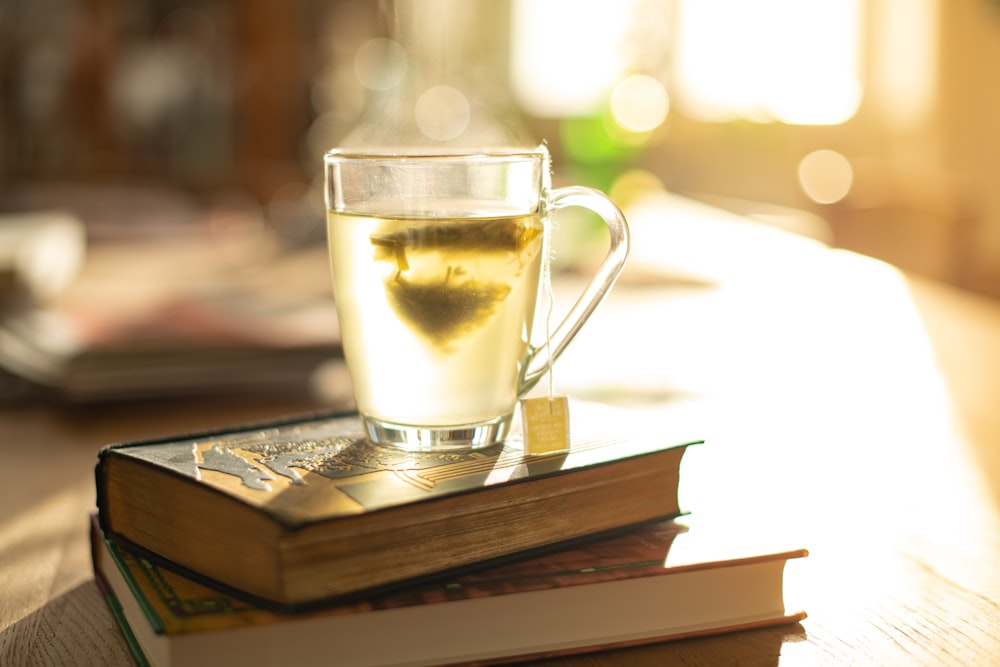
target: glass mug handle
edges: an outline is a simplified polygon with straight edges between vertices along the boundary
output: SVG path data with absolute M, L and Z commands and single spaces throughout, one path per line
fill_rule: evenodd
M 629 250 L 630 237 L 627 222 L 621 210 L 601 191 L 581 186 L 571 186 L 552 190 L 546 202 L 545 219 L 560 209 L 575 207 L 587 209 L 597 214 L 606 224 L 610 233 L 609 248 L 607 254 L 586 289 L 546 341 L 539 346 L 530 346 L 517 393 L 518 397 L 530 390 L 546 373 L 605 297 L 623 269 Z

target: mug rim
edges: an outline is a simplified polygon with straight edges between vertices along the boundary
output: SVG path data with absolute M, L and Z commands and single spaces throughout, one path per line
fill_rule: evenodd
M 403 147 L 341 148 L 330 149 L 324 156 L 324 161 L 353 160 L 372 160 L 395 161 L 418 160 L 470 160 L 499 161 L 515 159 L 545 159 L 550 156 L 546 146 L 543 144 L 533 149 L 522 147 L 494 147 L 478 149 L 457 148 L 453 149 L 437 149 L 433 147 L 425 147 L 407 148 Z

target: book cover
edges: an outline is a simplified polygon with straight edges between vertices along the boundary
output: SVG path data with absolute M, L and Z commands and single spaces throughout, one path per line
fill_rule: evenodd
M 690 517 L 653 524 L 610 538 L 364 600 L 300 614 L 277 614 L 204 586 L 103 538 L 95 520 L 92 530 L 95 575 L 106 588 L 109 603 L 140 662 L 157 666 L 231 664 L 253 665 L 310 664 L 335 658 L 338 664 L 381 666 L 474 663 L 598 650 L 799 621 L 805 613 L 784 608 L 783 585 L 785 562 L 806 556 L 805 549 L 760 550 L 723 547 L 709 526 L 700 526 Z
M 101 451 L 96 471 L 99 515 L 104 533 L 169 565 L 189 571 L 262 603 L 290 609 L 462 567 L 680 514 L 678 486 L 682 454 L 689 445 L 700 441 L 691 434 L 695 424 L 681 413 L 656 415 L 658 428 L 638 416 L 644 413 L 601 405 L 576 403 L 569 452 L 537 458 L 524 453 L 516 427 L 506 442 L 474 451 L 414 453 L 374 446 L 363 436 L 357 415 L 314 417 L 191 437 L 107 447 Z

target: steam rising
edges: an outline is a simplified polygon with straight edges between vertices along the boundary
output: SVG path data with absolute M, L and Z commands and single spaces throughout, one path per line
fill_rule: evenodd
M 368 92 L 367 105 L 350 132 L 339 143 L 342 148 L 384 148 L 402 152 L 417 151 L 429 148 L 533 148 L 540 142 L 527 132 L 508 92 L 506 31 L 496 29 L 506 23 L 507 3 L 494 0 L 395 0 L 382 7 L 392 34 L 391 38 L 376 38 L 364 44 L 355 55 L 354 71 Z

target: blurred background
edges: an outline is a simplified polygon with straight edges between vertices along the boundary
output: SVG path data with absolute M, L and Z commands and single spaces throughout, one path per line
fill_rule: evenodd
M 336 347 L 335 323 L 320 303 L 327 291 L 321 156 L 334 145 L 407 144 L 442 145 L 549 144 L 558 183 L 583 183 L 606 191 L 624 207 L 646 191 L 667 192 L 740 213 L 974 292 L 1000 298 L 1000 4 L 994 0 L 637 0 L 287 0 L 36 0 L 0 3 L 0 230 L 7 252 L 6 310 L 19 315 L 39 304 L 88 311 L 89 333 L 96 336 L 98 310 L 139 312 L 123 330 L 221 331 L 229 342 L 265 328 L 259 319 L 233 326 L 233 316 L 287 316 L 288 326 L 269 337 L 326 352 Z M 37 368 L 25 371 L 23 339 L 12 363 L 19 374 L 45 375 Z M 252 308 L 231 296 L 252 293 Z M 65 323 L 48 338 L 67 338 Z

